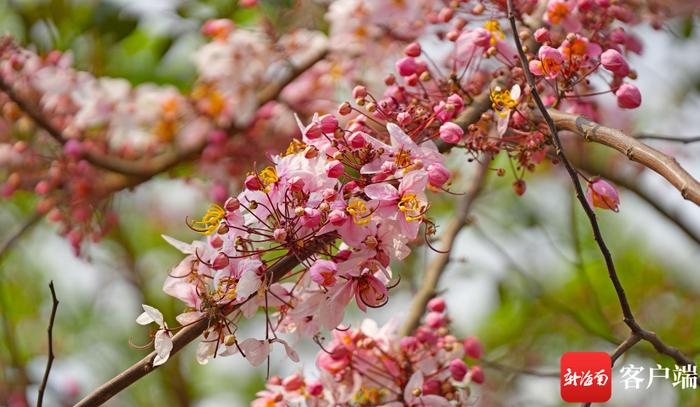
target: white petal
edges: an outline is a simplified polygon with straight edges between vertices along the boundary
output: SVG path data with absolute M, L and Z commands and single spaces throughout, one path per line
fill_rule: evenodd
M 246 359 L 254 366 L 258 366 L 269 356 L 270 350 L 269 342 L 265 340 L 257 340 L 253 338 L 249 338 L 240 343 L 241 348 L 245 354 Z
M 137 323 L 141 325 L 147 325 L 155 321 L 150 317 L 149 313 L 144 312 L 138 316 L 136 320 Z
M 517 84 L 515 84 L 511 89 L 510 94 L 512 99 L 516 101 L 520 98 L 521 94 L 521 89 L 519 85 Z
M 261 279 L 254 270 L 249 270 L 243 274 L 236 287 L 237 298 L 246 298 L 257 291 L 261 284 Z
M 171 245 L 185 254 L 194 254 L 194 251 L 191 244 L 188 244 L 166 235 L 161 235 L 162 238 Z
M 273 341 L 281 343 L 284 347 L 287 355 L 293 362 L 298 363 L 300 360 L 298 353 L 284 340 L 278 338 Z
M 163 330 L 159 330 L 155 336 L 155 349 L 157 354 L 153 361 L 153 366 L 157 366 L 161 365 L 167 361 L 173 348 L 173 344 L 169 333 Z
M 162 313 L 157 309 L 151 306 L 145 304 L 141 304 L 146 314 L 151 318 L 153 322 L 155 322 L 161 327 L 165 327 L 164 319 Z

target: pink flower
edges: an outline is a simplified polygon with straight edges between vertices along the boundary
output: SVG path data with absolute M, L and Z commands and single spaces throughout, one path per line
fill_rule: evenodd
M 447 122 L 453 119 L 463 108 L 464 104 L 461 95 L 453 94 L 448 97 L 446 101 L 440 101 L 438 105 L 433 108 L 433 110 L 436 114 L 439 119 L 443 122 Z
M 632 84 L 624 83 L 619 87 L 615 93 L 617 100 L 618 106 L 622 108 L 629 109 L 633 109 L 639 107 L 641 104 L 641 94 L 638 88 Z
M 548 3 L 547 9 L 543 20 L 550 23 L 553 25 L 561 25 L 569 32 L 575 33 L 582 29 L 582 25 L 578 18 L 574 15 L 573 11 L 576 6 L 575 0 L 569 0 L 565 1 L 561 0 L 553 0 Z
M 608 209 L 617 212 L 619 208 L 619 196 L 617 191 L 613 185 L 599 178 L 595 178 L 589 182 L 586 194 L 586 199 L 592 206 L 604 209 Z
M 154 346 L 156 353 L 156 355 L 152 362 L 154 367 L 164 364 L 168 360 L 173 347 L 171 336 L 162 314 L 159 310 L 153 307 L 143 304 L 142 306 L 144 311 L 136 320 L 137 323 L 141 325 L 146 325 L 155 322 L 159 327 L 154 340 Z
M 544 76 L 549 79 L 553 79 L 557 77 L 561 70 L 562 65 L 564 62 L 564 58 L 560 51 L 554 48 L 544 45 L 540 47 L 538 54 L 539 60 L 532 60 L 529 64 L 529 68 L 532 73 L 538 76 Z
M 617 50 L 613 49 L 609 49 L 601 54 L 601 63 L 603 67 L 612 72 L 616 76 L 620 77 L 624 77 L 628 75 L 630 70 L 628 65 L 624 58 Z
M 388 300 L 388 290 L 384 284 L 370 273 L 364 273 L 358 280 L 355 289 L 355 297 L 357 305 L 362 311 L 366 312 L 366 307 L 377 308 L 383 306 Z
M 310 267 L 309 271 L 311 280 L 320 285 L 328 287 L 333 286 L 336 282 L 337 265 L 333 261 L 325 260 L 318 260 Z
M 535 40 L 540 43 L 544 43 L 549 41 L 550 39 L 550 34 L 549 30 L 545 27 L 541 27 L 535 31 L 534 36 Z
M 455 144 L 459 142 L 464 133 L 463 129 L 458 125 L 452 122 L 448 122 L 441 125 L 439 131 L 439 136 L 443 141 L 451 144 Z

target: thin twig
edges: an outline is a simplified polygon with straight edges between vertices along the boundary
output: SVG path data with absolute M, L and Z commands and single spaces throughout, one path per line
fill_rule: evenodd
M 490 162 L 490 156 L 485 158 L 480 165 L 474 178 L 453 216 L 452 220 L 446 227 L 440 239 L 441 243 L 440 250 L 445 251 L 436 253 L 434 258 L 426 269 L 421 287 L 415 295 L 406 318 L 400 330 L 400 336 L 408 336 L 417 328 L 428 302 L 434 295 L 440 278 L 450 261 L 450 253 L 453 248 L 455 239 L 464 226 L 473 203 L 479 194 L 483 186 Z
M 42 407 L 44 395 L 46 389 L 51 368 L 55 357 L 53 350 L 53 328 L 56 314 L 59 302 L 55 292 L 53 281 L 50 281 L 49 286 L 52 297 L 52 308 L 50 316 L 49 323 L 47 330 L 48 334 L 48 356 L 47 363 L 42 381 L 39 387 L 37 401 L 37 407 Z
M 700 136 L 690 137 L 681 137 L 661 135 L 645 133 L 639 133 L 634 135 L 634 138 L 638 139 L 642 139 L 657 140 L 671 142 L 676 142 L 684 144 L 688 144 L 698 142 L 700 142 Z
M 528 61 L 519 38 L 514 13 L 513 0 L 507 0 L 508 16 L 519 58 L 533 98 L 549 129 L 555 146 L 556 154 L 564 165 L 576 191 L 576 196 L 588 218 L 595 238 L 608 270 L 609 277 L 614 287 L 621 307 L 625 322 L 631 331 L 652 344 L 658 353 L 669 355 L 680 365 L 695 365 L 693 361 L 677 349 L 667 345 L 654 333 L 643 329 L 636 320 L 616 270 L 612 256 L 604 240 L 594 212 L 584 196 L 583 189 L 577 173 L 565 154 L 552 116 L 556 115 L 561 119 L 570 121 L 574 125 L 569 130 L 575 129 L 584 134 L 586 138 L 608 145 L 626 153 L 629 158 L 643 164 L 663 175 L 663 168 L 674 168 L 674 172 L 665 177 L 680 190 L 684 198 L 691 199 L 694 195 L 700 205 L 700 184 L 687 174 L 678 164 L 676 160 L 633 139 L 616 130 L 606 128 L 602 131 L 603 127 L 580 116 L 568 115 L 545 107 L 536 88 L 536 84 L 528 66 Z M 698 186 L 697 191 L 689 186 L 690 179 Z M 657 163 L 665 163 L 666 167 L 660 168 Z M 676 185 L 678 180 L 682 181 L 683 187 Z M 681 171 L 686 177 L 681 176 L 677 171 Z M 659 155 L 663 158 L 659 162 Z
M 553 109 L 542 110 L 544 118 L 552 128 L 560 130 L 569 130 L 582 137 L 587 141 L 591 141 L 608 146 L 624 154 L 631 160 L 639 163 L 652 170 L 663 177 L 680 192 L 683 198 L 700 205 L 700 183 L 681 166 L 676 159 L 627 135 L 619 130 L 603 126 L 597 123 L 580 116 L 561 112 Z M 533 90 L 533 96 L 538 93 Z
M 0 258 L 2 258 L 26 232 L 30 230 L 43 216 L 37 212 L 36 212 L 31 216 L 21 225 L 17 231 L 8 238 L 0 247 Z

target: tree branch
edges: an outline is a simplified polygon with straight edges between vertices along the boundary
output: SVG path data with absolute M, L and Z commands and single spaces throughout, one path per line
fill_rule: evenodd
M 652 344 L 658 352 L 670 356 L 680 365 L 695 365 L 694 362 L 677 349 L 667 345 L 654 333 L 644 329 L 637 323 L 618 275 L 610 252 L 604 240 L 594 212 L 584 196 L 583 189 L 577 173 L 565 154 L 558 133 L 558 128 L 552 117 L 558 117 L 559 125 L 583 135 L 587 139 L 607 145 L 625 153 L 629 158 L 645 165 L 662 175 L 678 188 L 686 199 L 695 196 L 700 204 L 700 184 L 679 166 L 676 160 L 625 135 L 620 131 L 603 127 L 580 116 L 570 115 L 546 108 L 540 97 L 519 37 L 514 14 L 513 0 L 507 0 L 508 16 L 519 58 L 533 98 L 549 129 L 555 146 L 556 154 L 564 165 L 576 191 L 576 195 L 587 216 L 600 251 L 604 258 L 610 279 L 614 287 L 621 307 L 625 322 L 633 333 Z M 688 184 L 699 187 L 694 192 Z
M 700 183 L 681 167 L 676 159 L 663 153 L 616 129 L 606 127 L 580 116 L 561 112 L 554 109 L 546 109 L 554 128 L 561 130 L 569 130 L 582 137 L 587 141 L 591 141 L 608 146 L 624 154 L 631 160 L 639 163 L 659 174 L 667 180 L 680 191 L 682 196 L 700 206 Z
M 450 254 L 457 236 L 464 226 L 473 203 L 479 194 L 483 186 L 491 159 L 489 155 L 480 166 L 463 198 L 455 212 L 452 220 L 446 227 L 441 237 L 441 249 L 445 252 L 438 252 L 428 266 L 420 289 L 415 295 L 404 323 L 400 330 L 399 336 L 408 336 L 417 328 L 429 300 L 435 295 L 435 291 L 440 278 L 450 261 Z
M 73 407 L 84 407 L 99 406 L 129 386 L 156 369 L 152 362 L 156 355 L 155 350 L 145 357 L 93 391 Z M 329 244 L 335 238 L 324 234 L 302 252 L 297 254 L 289 254 L 269 268 L 267 272 L 272 283 L 277 282 L 320 248 Z M 183 328 L 172 338 L 173 348 L 170 354 L 173 355 L 198 338 L 208 327 L 210 322 L 206 317 L 196 322 Z M 237 310 L 241 306 L 238 304 L 230 309 L 229 314 Z
M 133 161 L 114 156 L 89 151 L 83 152 L 83 158 L 95 166 L 109 171 L 137 178 L 137 183 L 144 182 L 154 176 L 170 169 L 183 162 L 191 160 L 198 156 L 206 146 L 206 139 L 188 148 L 175 148 L 157 156 Z M 324 47 L 318 50 L 307 59 L 297 66 L 292 65 L 290 70 L 278 81 L 271 83 L 260 91 L 257 96 L 257 105 L 261 106 L 277 98 L 282 90 L 296 78 L 327 55 L 328 49 Z M 16 93 L 12 87 L 0 77 L 0 90 L 4 93 L 41 128 L 47 132 L 52 138 L 62 145 L 67 142 L 61 131 L 50 122 L 39 109 Z M 234 126 L 228 129 L 229 136 L 243 131 Z
M 42 215 L 36 212 L 28 218 L 13 235 L 10 236 L 0 247 L 0 259 L 13 247 L 15 243 L 41 219 Z
M 47 330 L 48 336 L 48 356 L 47 363 L 42 381 L 39 387 L 37 401 L 37 407 L 42 407 L 44 394 L 46 389 L 51 368 L 55 357 L 53 351 L 53 328 L 56 314 L 59 302 L 56 296 L 53 281 L 50 281 L 49 286 L 52 297 L 52 308 L 50 316 L 49 323 Z

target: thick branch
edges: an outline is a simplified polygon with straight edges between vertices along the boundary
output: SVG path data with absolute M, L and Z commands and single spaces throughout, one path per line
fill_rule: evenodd
M 445 251 L 436 253 L 434 258 L 428 266 L 420 289 L 415 295 L 408 314 L 400 331 L 400 336 L 410 335 L 418 326 L 429 300 L 435 295 L 435 291 L 440 278 L 449 263 L 455 239 L 464 226 L 473 203 L 482 189 L 490 162 L 490 157 L 486 157 L 480 166 L 470 186 L 455 212 L 451 222 L 447 225 L 440 239 L 441 245 L 440 249 Z
M 152 362 L 156 355 L 155 350 L 145 357 L 93 391 L 74 406 L 79 407 L 99 406 L 126 388 L 157 368 Z M 321 236 L 304 252 L 297 254 L 289 254 L 269 268 L 267 272 L 270 276 L 270 281 L 273 283 L 278 281 L 321 247 L 326 246 L 333 237 Z M 204 318 L 193 324 L 185 327 L 172 337 L 173 348 L 170 354 L 172 355 L 178 352 L 188 344 L 194 341 L 206 330 L 210 323 L 209 319 Z M 240 304 L 231 308 L 230 314 L 239 308 Z
M 679 190 L 684 198 L 700 206 L 700 183 L 683 168 L 679 164 L 676 159 L 663 153 L 616 129 L 606 127 L 580 116 L 561 112 L 554 109 L 548 109 L 547 111 L 553 121 L 556 129 L 572 131 L 587 140 L 608 146 L 624 154 L 631 160 L 639 163 L 659 174 L 671 183 L 675 188 Z
M 59 302 L 56 296 L 53 281 L 50 281 L 49 286 L 52 297 L 52 308 L 50 316 L 49 323 L 47 330 L 48 336 L 48 356 L 47 363 L 42 381 L 39 387 L 37 401 L 37 407 L 41 407 L 43 403 L 43 399 L 46 387 L 47 387 L 48 379 L 53 362 L 55 358 L 53 351 L 53 328 L 56 314 Z

